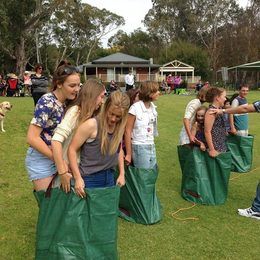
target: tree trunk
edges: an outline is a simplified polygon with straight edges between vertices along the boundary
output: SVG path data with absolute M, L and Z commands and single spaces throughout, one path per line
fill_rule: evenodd
M 94 42 L 91 46 L 88 52 L 86 60 L 86 63 L 90 62 L 89 61 L 90 56 L 93 50 L 97 43 L 100 38 L 96 38 L 94 41 Z
M 80 51 L 77 52 L 76 66 L 80 65 L 79 64 L 80 55 Z
M 28 58 L 26 57 L 25 48 L 25 40 L 22 34 L 20 37 L 20 41 L 18 45 L 17 44 L 15 51 L 16 55 L 16 72 L 19 76 L 20 77 L 22 76 L 25 70 L 26 65 L 28 61 Z

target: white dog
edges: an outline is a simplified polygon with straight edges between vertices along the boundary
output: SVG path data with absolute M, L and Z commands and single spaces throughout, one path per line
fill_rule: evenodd
M 11 110 L 12 106 L 10 103 L 11 102 L 5 101 L 1 103 L 0 104 L 0 123 L 1 131 L 4 132 L 5 132 L 4 127 L 3 129 L 3 125 L 5 117 L 7 111 Z

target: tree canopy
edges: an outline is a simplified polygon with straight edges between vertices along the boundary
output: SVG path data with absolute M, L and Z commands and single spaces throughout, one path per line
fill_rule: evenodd
M 6 1 L 0 0 L 0 51 L 1 71 L 22 73 L 27 67 L 39 61 L 52 72 L 61 59 L 67 59 L 78 65 L 103 56 L 119 51 L 146 59 L 153 58 L 155 62 L 163 64 L 175 59 L 181 60 L 198 68 L 198 73 L 205 78 L 214 77 L 216 71 L 223 66 L 231 66 L 241 63 L 251 62 L 260 59 L 260 2 L 256 0 L 250 0 L 246 8 L 241 8 L 235 0 L 152 0 L 152 7 L 144 17 L 145 30 L 138 28 L 133 28 L 133 32 L 128 34 L 122 30 L 118 30 L 125 22 L 121 16 L 104 9 L 98 9 L 79 0 L 12 0 Z M 116 33 L 108 40 L 108 48 L 102 48 L 102 37 L 113 31 Z

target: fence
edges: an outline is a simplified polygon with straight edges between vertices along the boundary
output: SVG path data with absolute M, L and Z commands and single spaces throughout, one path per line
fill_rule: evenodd
M 160 74 L 135 74 L 135 82 L 139 82 L 150 81 L 155 81 L 160 82 L 164 79 L 165 80 L 166 79 L 166 75 L 161 76 Z M 125 79 L 125 74 L 98 74 L 98 78 L 102 80 L 104 82 L 109 82 L 112 80 L 114 80 L 119 83 L 123 83 L 125 82 L 124 77 Z M 200 80 L 202 78 L 199 76 L 194 76 L 194 82 L 192 82 L 192 77 L 190 76 L 183 76 L 182 79 L 186 81 L 189 85 L 192 84 L 194 84 Z M 87 78 L 96 78 L 96 74 L 94 75 L 87 75 Z

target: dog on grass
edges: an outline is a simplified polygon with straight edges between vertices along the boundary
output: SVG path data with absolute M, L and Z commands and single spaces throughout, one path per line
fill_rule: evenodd
M 12 107 L 13 106 L 9 103 L 11 102 L 5 101 L 1 103 L 0 104 L 0 123 L 1 131 L 4 132 L 5 132 L 4 127 L 4 121 L 7 111 L 10 111 Z

